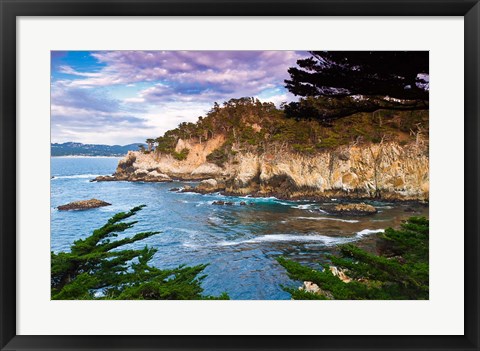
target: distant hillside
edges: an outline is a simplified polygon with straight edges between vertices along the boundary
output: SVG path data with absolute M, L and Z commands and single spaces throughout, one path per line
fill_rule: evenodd
M 120 145 L 113 145 L 85 144 L 73 142 L 67 142 L 65 143 L 51 143 L 51 156 L 123 156 L 129 151 L 135 151 L 139 149 L 139 145 L 146 145 L 141 143 L 136 143 L 122 146 Z

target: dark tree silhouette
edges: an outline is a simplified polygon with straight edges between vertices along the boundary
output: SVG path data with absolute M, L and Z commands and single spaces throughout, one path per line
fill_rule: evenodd
M 298 67 L 289 68 L 290 79 L 285 80 L 286 86 L 291 93 L 304 98 L 297 102 L 286 105 L 286 111 L 289 116 L 315 118 L 319 119 L 338 118 L 358 112 L 372 112 L 379 109 L 415 110 L 428 109 L 429 90 L 428 90 L 429 56 L 428 51 L 386 51 L 324 52 L 312 51 L 309 58 L 297 60 Z

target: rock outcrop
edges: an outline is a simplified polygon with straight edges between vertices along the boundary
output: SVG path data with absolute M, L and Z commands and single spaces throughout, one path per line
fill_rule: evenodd
M 82 210 L 95 208 L 112 205 L 109 203 L 96 199 L 88 199 L 90 200 L 86 200 L 76 201 L 63 205 L 58 206 L 57 209 L 62 211 L 67 210 Z
M 300 289 L 298 290 L 303 290 L 309 293 L 310 293 L 323 296 L 327 299 L 333 299 L 333 295 L 329 292 L 322 289 L 316 284 L 310 281 L 304 281 L 302 286 L 298 288 Z
M 136 169 L 132 167 L 129 167 L 130 172 L 116 173 L 111 176 L 99 176 L 90 181 L 116 181 L 120 180 L 136 182 L 170 182 L 174 181 L 167 175 L 159 172 L 155 169 L 146 170 L 148 169 Z
M 335 150 L 322 152 L 309 156 L 294 153 L 284 154 L 265 154 L 261 155 L 247 154 L 240 155 L 236 159 L 238 163 L 235 167 L 231 167 L 231 177 L 226 188 L 226 193 L 237 195 L 251 194 L 261 196 L 275 196 L 281 198 L 327 198 L 336 197 L 359 198 L 379 198 L 391 200 L 428 200 L 429 194 L 429 170 L 428 147 L 421 145 L 410 144 L 403 146 L 393 143 L 371 144 L 347 147 L 341 147 Z
M 332 208 L 324 209 L 326 211 L 332 214 L 353 215 L 369 215 L 377 213 L 377 209 L 373 206 L 368 204 L 362 203 L 353 203 L 351 204 L 338 204 Z
M 204 193 L 210 193 L 224 190 L 225 189 L 225 185 L 223 181 L 218 181 L 215 179 L 208 179 L 206 180 L 202 180 L 194 189 L 195 192 Z
M 207 156 L 222 145 L 226 138 L 220 135 L 202 143 L 178 140 L 177 149 L 190 149 L 187 159 L 182 161 L 176 160 L 173 156 L 153 153 L 130 152 L 119 162 L 116 172 L 111 176 L 97 178 L 98 181 L 120 180 L 143 181 L 203 180 L 195 190 L 202 193 L 219 191 L 228 195 L 274 196 L 288 199 L 361 198 L 378 198 L 388 200 L 412 200 L 429 201 L 429 167 L 428 144 L 411 142 L 405 145 L 394 142 L 373 143 L 340 147 L 307 155 L 293 152 L 272 152 L 268 151 L 255 153 L 238 150 L 221 167 L 207 161 Z

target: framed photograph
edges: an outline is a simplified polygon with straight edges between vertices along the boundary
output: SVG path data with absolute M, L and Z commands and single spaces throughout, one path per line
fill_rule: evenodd
M 479 349 L 478 230 L 479 3 L 475 1 L 290 2 L 172 1 L 133 2 L 43 1 L 1 3 L 1 161 L 1 350 L 20 350 L 315 349 Z

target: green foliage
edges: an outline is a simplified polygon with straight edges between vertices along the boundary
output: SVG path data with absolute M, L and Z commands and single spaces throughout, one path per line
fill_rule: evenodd
M 429 299 L 429 221 L 423 217 L 412 217 L 401 225 L 401 229 L 396 230 L 389 227 L 380 237 L 380 245 L 381 255 L 372 254 L 352 244 L 339 246 L 340 256 L 329 255 L 332 265 L 344 271 L 352 281 L 347 284 L 334 275 L 328 267 L 323 270 L 315 270 L 282 257 L 278 258 L 278 262 L 286 269 L 289 276 L 293 279 L 303 281 L 310 281 L 318 285 L 325 293 L 320 295 L 287 287 L 283 288 L 291 294 L 293 299 L 331 298 L 342 300 L 373 299 L 394 299 L 398 300 L 411 299 Z
M 71 299 L 75 300 L 86 299 L 117 299 L 121 300 L 132 299 L 216 299 L 216 297 L 202 295 L 203 290 L 200 284 L 204 276 L 199 276 L 207 265 L 199 265 L 191 267 L 181 266 L 171 269 L 162 270 L 147 264 L 157 251 L 146 246 L 142 249 L 119 249 L 123 246 L 137 242 L 157 234 L 159 232 L 144 232 L 136 234 L 132 237 L 115 240 L 110 240 L 120 233 L 133 227 L 136 222 L 123 222 L 128 218 L 132 216 L 145 206 L 138 206 L 127 212 L 118 213 L 108 220 L 106 224 L 86 238 L 75 241 L 71 247 L 70 252 L 51 253 L 51 298 L 62 300 Z M 227 294 L 222 294 L 219 299 L 228 299 Z M 100 296 L 95 295 L 95 292 L 101 292 Z
M 285 80 L 286 87 L 293 95 L 304 97 L 298 102 L 292 102 L 285 106 L 287 113 L 299 118 L 314 118 L 320 120 L 329 120 L 346 117 L 359 112 L 373 112 L 381 109 L 402 110 L 421 110 L 428 109 L 429 92 L 428 85 L 428 52 L 421 52 L 379 51 L 371 52 L 311 51 L 308 58 L 297 60 L 297 66 L 289 68 L 290 79 Z
M 223 147 L 215 150 L 207 156 L 207 161 L 215 164 L 220 167 L 222 167 L 227 161 L 229 157 L 229 153 L 227 148 Z
M 232 99 L 220 105 L 215 103 L 212 109 L 195 123 L 182 123 L 176 128 L 167 132 L 161 137 L 155 139 L 155 152 L 162 154 L 168 154 L 181 161 L 186 159 L 189 151 L 183 150 L 177 154 L 175 150 L 179 139 L 188 140 L 195 143 L 204 143 L 220 135 L 226 139 L 225 143 L 208 155 L 207 160 L 222 167 L 226 162 L 235 162 L 234 155 L 239 152 L 267 153 L 282 150 L 308 155 L 350 144 L 375 143 L 394 140 L 405 143 L 412 142 L 417 132 L 421 131 L 423 136 L 428 137 L 428 110 L 408 111 L 376 110 L 372 112 L 357 113 L 337 120 L 320 119 L 318 114 L 321 109 L 328 109 L 330 112 L 335 109 L 342 110 L 345 106 L 336 100 L 323 97 L 308 97 L 298 103 L 298 110 L 293 113 L 291 104 L 284 106 L 284 110 L 278 109 L 271 103 L 263 103 L 258 100 L 246 97 L 238 99 Z M 349 105 L 357 103 L 353 98 L 346 98 Z M 285 118 L 293 115 L 296 118 Z M 299 112 L 302 118 L 297 118 Z M 151 143 L 153 139 L 147 139 Z
M 189 153 L 189 149 L 185 148 L 178 152 L 180 153 L 174 152 L 172 153 L 173 157 L 177 160 L 181 161 L 185 160 L 188 156 Z

